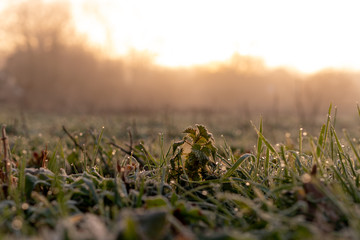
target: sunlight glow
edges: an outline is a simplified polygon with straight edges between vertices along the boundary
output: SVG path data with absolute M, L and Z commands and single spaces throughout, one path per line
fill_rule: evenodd
M 87 34 L 92 42 L 100 44 L 105 51 L 113 55 L 124 54 L 130 49 L 145 50 L 155 53 L 157 63 L 169 66 L 186 66 L 224 60 L 228 59 L 234 52 L 244 55 L 251 55 L 263 58 L 269 67 L 288 66 L 306 72 L 311 72 L 327 67 L 350 68 L 360 68 L 360 33 L 357 28 L 360 18 L 358 11 L 360 7 L 360 2 L 355 0 L 337 1 L 322 0 L 314 1 L 307 0 L 297 1 L 275 0 L 276 1 L 258 0 L 249 1 L 241 0 L 214 1 L 204 0 L 191 1 L 187 0 L 178 1 L 156 0 L 152 1 L 140 0 L 127 1 L 123 0 L 79 0 L 72 2 L 75 17 L 75 21 L 80 32 Z

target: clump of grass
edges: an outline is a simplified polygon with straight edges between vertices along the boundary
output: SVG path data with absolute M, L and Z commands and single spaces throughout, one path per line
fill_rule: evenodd
M 129 144 L 123 143 L 105 134 L 103 128 L 98 134 L 94 131 L 79 134 L 63 128 L 65 137 L 53 143 L 22 149 L 25 145 L 13 144 L 9 155 L 6 133 L 3 127 L 3 159 L 13 163 L 14 168 L 6 169 L 3 161 L 1 184 L 8 184 L 11 178 L 11 190 L 0 195 L 0 237 L 27 237 L 34 236 L 46 238 L 87 239 L 170 239 L 175 238 L 198 239 L 317 239 L 324 236 L 328 239 L 356 239 L 360 237 L 360 173 L 359 141 L 352 138 L 350 133 L 344 130 L 342 139 L 335 129 L 335 118 L 330 107 L 326 121 L 317 137 L 306 134 L 304 129 L 299 129 L 298 137 L 292 139 L 293 143 L 289 144 L 288 138 L 282 143 L 273 144 L 266 138 L 262 120 L 258 126 L 253 125 L 257 138 L 254 149 L 250 152 L 240 155 L 235 154 L 227 144 L 220 152 L 211 133 L 202 124 L 185 129 L 183 138 L 170 144 L 164 144 L 164 137 L 160 134 L 160 143 L 157 149 L 143 142 L 135 143 L 130 133 Z M 35 158 L 34 151 L 40 148 L 45 153 Z M 28 165 L 37 159 L 38 164 Z M 164 145 L 171 145 L 167 150 Z

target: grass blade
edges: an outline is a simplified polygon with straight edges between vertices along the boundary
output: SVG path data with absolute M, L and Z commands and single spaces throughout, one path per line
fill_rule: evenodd
M 247 159 L 251 157 L 254 157 L 254 155 L 250 154 L 245 154 L 241 156 L 230 169 L 228 169 L 226 173 L 222 176 L 222 179 L 225 179 L 231 176 L 233 173 L 241 164 L 242 163 Z

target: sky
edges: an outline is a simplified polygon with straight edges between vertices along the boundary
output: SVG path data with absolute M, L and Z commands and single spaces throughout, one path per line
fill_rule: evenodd
M 114 56 L 127 53 L 131 49 L 146 51 L 155 55 L 155 61 L 159 64 L 170 66 L 190 66 L 196 64 L 203 64 L 215 61 L 224 61 L 228 59 L 235 53 L 259 57 L 270 67 L 287 66 L 308 73 L 331 67 L 354 69 L 360 70 L 360 32 L 358 28 L 360 21 L 360 1 L 353 0 L 214 0 L 75 0 L 68 0 L 71 4 L 77 29 L 82 33 L 88 35 L 90 41 Z

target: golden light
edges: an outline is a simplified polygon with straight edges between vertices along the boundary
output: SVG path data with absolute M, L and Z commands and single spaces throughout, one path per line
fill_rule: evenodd
M 126 53 L 131 49 L 144 50 L 154 53 L 158 64 L 169 66 L 187 66 L 225 60 L 230 58 L 236 52 L 240 54 L 261 57 L 269 67 L 286 66 L 305 72 L 311 72 L 330 67 L 359 69 L 360 63 L 360 34 L 358 30 L 360 2 L 355 0 L 339 1 L 320 0 L 316 1 L 304 0 L 289 1 L 283 0 L 254 0 L 250 1 L 242 0 L 199 0 L 195 1 L 187 0 L 178 1 L 158 0 L 149 1 L 145 0 L 79 0 L 70 2 L 75 23 L 79 32 L 87 35 L 92 43 L 98 45 L 107 53 L 113 56 Z
M 61 109 L 65 106 L 75 109 L 74 102 L 92 111 L 114 111 L 139 109 L 158 110 L 169 106 L 175 109 L 217 109 L 223 111 L 239 111 L 272 112 L 292 110 L 296 104 L 297 114 L 304 121 L 330 102 L 350 109 L 352 102 L 358 101 L 360 63 L 360 34 L 357 30 L 357 24 L 360 20 L 357 10 L 359 6 L 358 1 L 327 1 L 243 0 L 198 0 L 194 1 L 142 0 L 20 0 L 14 1 L 4 0 L 9 4 L 3 12 L 0 33 L 0 51 L 6 51 L 0 59 L 0 68 L 14 78 L 20 89 L 27 89 L 17 95 L 6 90 L 2 92 L 6 101 L 17 101 L 18 95 L 22 102 L 31 104 L 31 108 Z M 189 69 L 155 67 L 153 63 L 172 67 L 202 65 Z M 359 72 L 343 71 L 339 68 L 357 69 Z M 301 72 L 290 71 L 280 66 L 296 69 Z M 47 86 L 51 80 L 51 87 L 45 91 L 43 86 Z M 302 110 L 302 106 L 309 106 L 308 110 Z M 317 72 L 310 75 L 300 73 Z M 324 68 L 338 68 L 321 71 Z M 261 97 L 253 98 L 254 93 Z M 11 91 L 18 92 L 14 86 Z M 66 99 L 62 93 L 67 92 Z
M 325 67 L 338 67 L 357 68 L 360 64 L 359 56 L 360 52 L 360 34 L 357 30 L 357 24 L 360 20 L 357 10 L 360 6 L 360 1 L 288 1 L 284 0 L 268 1 L 264 0 L 246 1 L 239 0 L 225 1 L 167 1 L 163 0 L 151 1 L 142 0 L 132 1 L 97 1 L 77 1 L 74 5 L 78 28 L 88 34 L 92 40 L 102 44 L 106 43 L 105 33 L 101 26 L 105 22 L 99 19 L 100 13 L 110 28 L 113 45 L 111 50 L 116 54 L 124 54 L 129 47 L 141 50 L 150 50 L 158 55 L 157 62 L 164 65 L 174 66 L 198 64 L 228 59 L 234 52 L 262 57 L 269 66 L 286 65 L 307 72 L 315 71 Z M 86 10 L 86 6 L 92 5 L 98 10 L 97 17 Z

